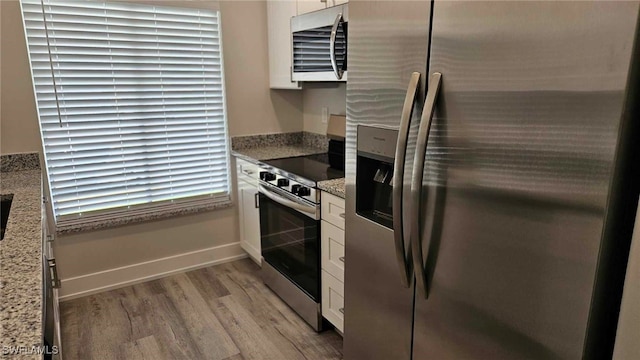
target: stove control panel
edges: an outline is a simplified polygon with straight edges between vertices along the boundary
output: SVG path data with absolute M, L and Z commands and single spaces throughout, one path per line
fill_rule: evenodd
M 301 187 L 297 190 L 296 195 L 303 197 L 306 196 L 309 196 L 311 190 L 307 187 Z
M 260 180 L 267 181 L 271 181 L 276 180 L 276 175 L 272 173 L 265 171 L 261 171 L 259 175 L 260 176 Z
M 291 194 L 317 204 L 320 202 L 319 193 L 315 188 L 298 182 L 293 176 L 289 177 L 276 172 L 274 169 L 261 169 L 260 174 L 260 181 L 285 191 Z

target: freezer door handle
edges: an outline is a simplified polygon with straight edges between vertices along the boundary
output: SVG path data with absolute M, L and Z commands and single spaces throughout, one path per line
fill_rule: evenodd
M 410 235 L 414 269 L 417 284 L 416 293 L 420 294 L 426 298 L 428 294 L 428 290 L 422 246 L 421 219 L 420 212 L 422 201 L 422 191 L 423 175 L 427 146 L 436 102 L 440 88 L 442 76 L 442 73 L 434 72 L 430 78 L 425 102 L 420 123 L 416 146 L 416 152 L 414 158 L 411 188 L 411 235 Z
M 411 75 L 403 107 L 396 147 L 393 175 L 392 205 L 393 219 L 394 242 L 396 255 L 401 274 L 401 282 L 405 287 L 409 287 L 409 283 L 410 275 L 412 271 L 409 262 L 405 253 L 405 246 L 403 226 L 403 213 L 402 209 L 403 203 L 403 186 L 404 168 L 409 128 L 416 98 L 420 82 L 420 73 L 414 71 Z

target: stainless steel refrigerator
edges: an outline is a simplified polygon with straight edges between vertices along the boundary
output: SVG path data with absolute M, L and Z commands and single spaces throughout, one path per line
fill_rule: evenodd
M 526 2 L 522 1 L 468 2 L 438 1 L 351 1 L 348 46 L 349 79 L 347 86 L 345 302 L 344 359 L 548 359 L 604 358 L 611 356 L 638 192 L 638 172 L 629 157 L 637 155 L 639 58 L 636 38 L 639 2 Z

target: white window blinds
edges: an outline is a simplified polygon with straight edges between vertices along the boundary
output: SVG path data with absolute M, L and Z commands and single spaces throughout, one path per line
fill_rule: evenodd
M 219 12 L 201 9 L 164 7 L 118 2 L 22 0 L 22 9 L 53 204 L 58 223 L 87 221 L 87 218 L 110 218 L 154 211 L 161 207 L 181 207 L 230 202 L 226 120 Z

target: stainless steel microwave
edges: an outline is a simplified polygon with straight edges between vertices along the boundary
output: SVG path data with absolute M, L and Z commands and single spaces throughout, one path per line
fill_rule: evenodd
M 347 75 L 348 5 L 344 4 L 293 17 L 291 21 L 292 43 L 292 81 L 347 81 Z

